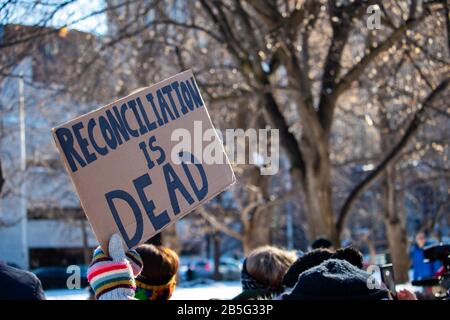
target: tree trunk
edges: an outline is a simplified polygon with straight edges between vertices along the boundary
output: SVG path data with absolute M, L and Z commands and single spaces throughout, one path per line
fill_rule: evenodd
M 216 280 L 221 280 L 222 276 L 219 269 L 220 265 L 221 251 L 221 239 L 220 232 L 216 231 L 212 234 L 213 250 L 214 268 L 213 279 Z
M 386 228 L 387 237 L 394 270 L 394 274 L 396 282 L 400 284 L 408 282 L 409 278 L 408 273 L 410 263 L 407 250 L 408 250 L 407 239 L 406 233 L 404 227 L 399 223 L 391 222 L 387 220 L 385 224 Z
M 244 253 L 244 255 L 247 255 L 254 249 L 261 246 L 268 245 L 270 241 L 270 227 L 272 216 L 273 208 L 257 208 L 253 214 L 250 222 L 244 225 L 244 231 L 242 244 Z
M 376 262 L 376 248 L 369 234 L 365 240 L 365 241 L 369 251 L 369 265 L 374 265 Z
M 272 222 L 274 210 L 272 206 L 265 206 L 263 203 L 255 207 L 251 212 L 241 217 L 243 228 L 243 238 L 242 245 L 244 254 L 248 254 L 252 250 L 260 246 L 267 245 L 270 243 L 270 230 Z M 256 167 L 249 170 L 249 175 L 248 179 L 250 184 L 258 187 L 261 197 L 267 201 L 270 198 L 271 176 L 267 175 L 261 175 L 260 170 Z M 258 194 L 254 193 L 249 196 L 248 203 L 258 202 Z
M 408 253 L 408 248 L 405 217 L 404 213 L 396 204 L 397 200 L 395 188 L 395 165 L 391 164 L 386 168 L 386 172 L 384 174 L 382 186 L 382 199 L 384 215 L 384 220 L 386 231 L 386 235 L 390 254 L 394 270 L 394 274 L 396 283 L 404 283 L 408 281 L 409 260 Z
M 306 205 L 306 215 L 309 227 L 309 237 L 311 241 L 320 236 L 324 236 L 331 240 L 336 247 L 340 247 L 340 242 L 335 223 L 332 205 L 332 198 L 330 176 L 331 172 L 328 143 L 325 137 L 323 141 L 317 141 L 313 144 L 309 144 L 308 149 L 302 148 L 304 159 L 304 171 L 300 178 L 302 183 Z M 300 173 L 298 172 L 293 178 L 297 180 Z
M 175 252 L 180 253 L 181 249 L 181 245 L 180 245 L 176 229 L 176 223 L 175 223 L 165 228 L 162 232 L 162 241 L 163 245 L 168 247 L 175 251 Z

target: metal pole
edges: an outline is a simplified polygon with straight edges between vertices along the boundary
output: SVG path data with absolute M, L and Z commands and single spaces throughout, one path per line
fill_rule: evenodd
M 29 256 L 28 252 L 27 231 L 27 205 L 26 192 L 27 194 L 26 185 L 26 171 L 27 167 L 26 152 L 26 125 L 25 121 L 26 115 L 25 105 L 24 86 L 24 75 L 21 71 L 19 81 L 19 110 L 20 132 L 20 169 L 22 176 L 23 181 L 21 181 L 20 193 L 21 215 L 20 224 L 21 222 L 21 235 L 22 253 L 24 264 L 24 266 L 27 270 L 29 267 Z
M 290 205 L 288 205 L 286 211 L 286 233 L 287 243 L 287 247 L 289 250 L 293 250 L 294 248 L 294 236 L 293 223 L 293 219 L 291 209 L 292 209 Z

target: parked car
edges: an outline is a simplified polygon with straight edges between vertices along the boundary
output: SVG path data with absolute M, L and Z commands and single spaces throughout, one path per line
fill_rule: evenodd
M 194 258 L 188 259 L 184 258 L 180 260 L 180 265 L 179 272 L 182 280 L 190 281 L 200 279 L 212 279 L 214 275 L 214 262 L 212 259 L 200 258 Z M 239 261 L 232 258 L 224 257 L 220 259 L 219 270 L 223 280 L 235 280 L 239 279 L 241 270 L 240 263 Z
M 235 280 L 240 279 L 241 268 L 241 264 L 239 261 L 232 258 L 225 258 L 225 257 L 220 259 L 219 270 L 220 273 L 225 280 Z
M 40 280 L 43 286 L 44 290 L 53 289 L 68 289 L 67 281 L 73 273 L 67 271 L 67 267 L 57 266 L 51 267 L 42 267 L 37 269 L 31 270 Z M 80 287 L 83 288 L 89 286 L 87 279 L 87 266 L 80 266 Z
M 189 264 L 187 272 L 191 272 L 191 276 L 187 278 L 193 279 L 204 278 L 212 278 L 214 269 L 211 260 L 204 258 L 196 258 Z

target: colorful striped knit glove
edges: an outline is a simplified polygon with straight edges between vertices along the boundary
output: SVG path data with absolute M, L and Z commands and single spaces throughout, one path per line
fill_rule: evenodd
M 90 284 L 94 291 L 97 300 L 122 300 L 133 299 L 136 287 L 134 278 L 141 272 L 143 263 L 139 255 L 135 250 L 131 250 L 126 253 L 123 248 L 121 237 L 117 234 L 113 234 L 110 239 L 109 246 L 109 256 L 104 253 L 100 246 L 94 252 L 92 261 L 89 267 L 87 277 Z

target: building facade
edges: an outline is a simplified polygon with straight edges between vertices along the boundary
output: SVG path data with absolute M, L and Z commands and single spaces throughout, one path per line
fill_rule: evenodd
M 22 56 L 20 45 L 0 50 L 0 60 L 3 66 L 11 66 L 0 80 L 0 155 L 5 182 L 0 200 L 0 260 L 27 269 L 32 269 L 37 267 L 70 263 L 85 263 L 85 253 L 98 245 L 83 214 L 71 183 L 62 165 L 53 142 L 50 129 L 56 125 L 84 112 L 90 104 L 77 101 L 64 91 L 64 72 L 57 72 L 66 68 L 65 62 L 76 54 L 77 43 L 92 40 L 91 35 L 75 31 L 63 34 L 55 31 L 51 36 L 46 36 L 33 43 L 33 48 L 21 48 L 29 54 Z M 1 26 L 0 41 L 6 43 L 26 32 L 31 33 L 30 27 L 15 25 Z M 49 28 L 40 31 L 53 32 Z

